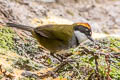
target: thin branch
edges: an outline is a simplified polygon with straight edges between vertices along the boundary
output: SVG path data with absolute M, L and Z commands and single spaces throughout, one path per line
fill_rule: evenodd
M 116 52 L 112 53 L 114 52 L 110 53 L 97 52 L 91 51 L 85 47 L 79 47 L 84 50 L 80 53 L 84 54 L 88 53 L 86 54 L 96 55 L 94 54 L 99 55 L 104 55 L 104 56 L 108 55 L 113 58 L 120 58 L 120 52 L 114 53 Z
M 55 77 L 57 77 L 55 73 L 57 72 L 63 67 L 67 64 L 68 64 L 69 60 L 68 62 L 68 59 L 65 60 L 51 71 L 48 71 L 47 73 L 39 75 L 32 73 L 34 72 L 27 71 L 22 73 L 23 76 L 27 76 L 36 77 L 42 79 L 50 76 Z
M 96 68 L 95 72 L 98 79 L 98 80 L 102 80 L 100 78 L 99 72 L 99 68 L 97 67 L 99 66 L 98 63 L 97 59 L 98 61 L 98 56 L 96 55 L 94 55 L 95 59 Z
M 98 66 L 98 60 L 97 62 L 98 58 L 99 55 L 104 55 L 104 56 L 108 55 L 114 58 L 119 58 L 120 53 L 104 53 L 91 51 L 85 47 L 84 46 L 79 48 L 84 49 L 79 52 L 82 54 L 87 54 L 85 53 L 90 54 L 94 56 L 95 56 L 96 72 L 95 70 L 98 80 L 100 80 L 100 78 Z M 49 71 L 46 73 L 39 76 L 36 74 L 37 77 L 41 79 L 47 77 L 52 76 L 53 77 L 57 77 L 56 73 L 62 68 L 70 62 L 69 58 L 70 60 L 72 56 L 70 56 L 62 62 L 60 63 L 62 64 L 60 64 L 51 71 Z M 108 76 L 110 72 L 110 64 L 108 64 Z M 107 80 L 112 80 L 110 78 Z M 78 71 L 77 71 L 78 73 L 80 72 Z M 72 61 L 73 63 L 73 60 Z M 73 68 L 74 68 L 74 67 L 73 66 Z
M 107 80 L 112 80 L 110 76 L 110 62 L 109 57 L 110 59 L 109 54 L 105 56 L 105 60 L 107 65 L 107 74 L 106 72 L 107 76 Z

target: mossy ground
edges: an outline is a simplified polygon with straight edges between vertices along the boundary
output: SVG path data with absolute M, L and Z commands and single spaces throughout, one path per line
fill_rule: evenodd
M 13 37 L 15 36 L 15 33 L 12 29 L 8 28 L 1 27 L 0 30 L 0 48 L 3 48 L 7 50 L 11 50 L 15 48 L 14 43 Z
M 31 37 L 24 37 L 24 40 L 18 36 L 14 30 L 10 28 L 5 27 L 1 27 L 0 30 L 0 65 L 1 65 L 0 69 L 2 69 L 2 71 L 0 71 L 0 78 L 2 79 L 6 77 L 7 78 L 11 78 L 19 80 L 19 79 L 28 80 L 36 80 L 36 78 L 30 77 L 21 77 L 21 73 L 25 71 L 25 70 L 34 72 L 41 71 L 41 69 L 45 69 L 45 68 L 57 66 L 55 62 L 52 62 L 52 57 L 46 53 L 45 52 L 44 50 L 39 47 L 39 45 L 36 40 Z M 96 66 L 94 56 L 90 54 L 82 54 L 84 55 L 79 54 L 74 54 L 75 52 L 77 52 L 73 50 L 73 53 L 74 55 L 71 56 L 71 59 L 73 59 L 76 61 L 67 65 L 63 68 L 60 69 L 58 73 L 58 77 L 63 78 L 65 78 L 69 80 L 87 80 L 91 76 L 94 78 L 96 78 L 95 73 L 96 75 L 95 70 Z M 96 44 L 95 45 L 92 43 L 91 42 L 85 43 L 85 47 L 90 50 L 95 52 L 112 53 L 119 53 L 120 51 L 120 39 L 112 37 L 108 37 L 98 40 L 96 40 Z M 110 57 L 110 74 L 109 74 L 112 79 L 113 80 L 119 80 L 120 78 L 120 61 L 119 57 L 117 58 Z M 98 56 L 98 63 L 99 73 L 101 77 L 102 80 L 105 80 L 107 76 L 107 68 L 108 66 L 105 59 L 106 59 L 104 55 L 102 56 Z M 80 49 L 76 50 L 78 51 L 82 50 Z M 94 80 L 93 78 L 92 80 Z

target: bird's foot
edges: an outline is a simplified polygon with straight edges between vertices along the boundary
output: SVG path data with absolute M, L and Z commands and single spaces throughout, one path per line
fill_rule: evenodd
M 63 55 L 57 54 L 53 54 L 51 53 L 52 56 L 60 62 L 60 63 L 68 61 L 66 62 L 76 62 L 70 58 L 67 57 Z
M 58 54 L 51 53 L 52 56 L 60 62 L 61 62 L 65 59 L 67 59 L 63 56 Z

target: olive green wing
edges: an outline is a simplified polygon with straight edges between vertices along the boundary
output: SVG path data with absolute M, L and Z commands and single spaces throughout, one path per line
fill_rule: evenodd
M 34 29 L 35 33 L 36 33 L 43 37 L 50 39 L 55 39 L 65 41 L 69 40 L 72 36 L 73 34 L 73 29 L 72 25 L 43 25 L 45 26 L 41 26 Z

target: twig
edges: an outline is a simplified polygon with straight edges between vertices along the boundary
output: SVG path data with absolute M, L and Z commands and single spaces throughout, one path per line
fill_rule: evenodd
M 114 53 L 107 53 L 97 52 L 91 51 L 85 47 L 84 46 L 79 48 L 83 49 L 84 50 L 80 53 L 84 54 L 88 53 L 86 54 L 96 55 L 94 54 L 99 55 L 104 55 L 104 56 L 108 55 L 113 58 L 120 58 L 120 52 Z
M 48 71 L 47 73 L 40 76 L 39 77 L 39 78 L 43 78 L 51 76 L 56 77 L 55 72 L 59 72 L 57 71 L 59 70 L 66 65 L 69 61 L 66 59 L 66 60 L 61 63 L 61 64 L 56 67 L 51 71 Z
M 67 59 L 64 61 L 59 65 L 52 70 L 53 71 L 48 71 L 47 73 L 39 75 L 33 73 L 29 71 L 27 71 L 21 74 L 24 76 L 28 76 L 40 78 L 40 79 L 51 76 L 56 77 L 56 74 L 55 73 L 59 71 L 57 70 L 59 70 L 66 65 L 69 61 Z
M 112 80 L 110 76 L 110 62 L 109 57 L 110 59 L 109 54 L 105 56 L 105 60 L 107 65 L 107 73 L 106 71 L 107 76 L 107 80 Z
M 120 53 L 104 53 L 91 51 L 85 47 L 84 46 L 79 48 L 83 49 L 83 50 L 79 52 L 82 54 L 87 54 L 85 53 L 93 55 L 95 58 L 96 70 L 95 70 L 97 78 L 99 79 L 97 80 L 100 80 L 100 78 L 98 66 L 98 60 L 97 62 L 98 58 L 98 55 L 104 55 L 104 56 L 108 55 L 112 57 L 117 58 L 119 57 Z M 55 73 L 57 72 L 67 64 L 71 61 L 68 59 L 71 59 L 71 55 L 70 57 L 66 59 L 60 64 L 51 71 L 49 71 L 46 73 L 39 76 L 36 74 L 37 77 L 41 79 L 46 77 L 53 76 L 51 77 L 56 77 L 56 74 Z M 107 72 L 109 79 L 106 80 L 111 80 L 110 76 L 109 78 L 110 68 L 110 64 L 108 64 L 108 72 Z M 76 70 L 78 73 L 80 72 Z M 71 66 L 74 68 L 76 67 Z M 92 76 L 92 75 L 91 74 L 91 76 Z
M 72 69 L 75 69 L 79 76 L 80 78 L 80 73 L 78 69 L 69 63 L 68 64 L 72 67 L 74 68 Z
M 98 80 L 102 80 L 100 78 L 98 65 L 98 60 L 97 62 L 98 56 L 96 55 L 94 55 L 95 59 L 96 68 L 95 72 L 98 79 Z
M 91 51 L 84 47 L 80 47 L 83 49 L 83 52 L 81 53 L 86 54 L 86 52 L 89 54 L 93 55 L 94 57 L 95 55 L 95 59 L 96 69 L 95 73 L 96 71 L 96 75 L 98 79 L 99 80 L 100 80 L 100 77 L 99 72 L 97 58 L 98 60 L 98 55 L 104 55 L 105 57 L 105 58 L 107 65 L 107 74 L 106 72 L 107 76 L 107 80 L 112 80 L 110 76 L 110 62 L 109 58 L 112 57 L 113 58 L 117 58 L 117 60 L 120 56 L 120 52 L 116 53 L 104 53 L 98 52 L 98 53 Z
M 98 63 L 97 58 L 98 60 L 98 55 L 102 55 L 106 56 L 108 54 L 106 53 L 102 53 L 100 52 L 98 53 L 91 51 L 85 47 L 79 47 L 83 49 L 84 50 L 80 53 L 85 54 L 87 53 L 92 55 L 95 56 L 96 72 L 95 70 L 98 80 L 100 80 L 99 70 L 98 67 Z M 59 70 L 67 64 L 68 64 L 69 61 L 67 59 L 64 61 L 59 65 L 55 68 L 54 69 L 52 72 L 47 72 L 46 74 L 39 76 L 41 78 L 50 76 L 54 76 L 54 73 L 57 72 L 59 71 L 57 70 Z M 115 58 L 119 57 L 119 55 L 118 57 L 119 53 L 109 53 L 109 56 L 111 56 Z M 110 78 L 109 80 L 111 80 Z M 110 73 L 110 70 L 109 71 Z

